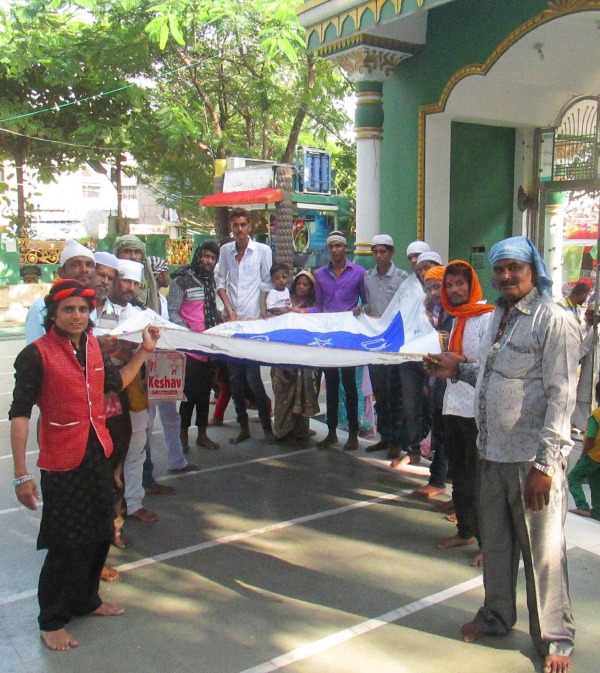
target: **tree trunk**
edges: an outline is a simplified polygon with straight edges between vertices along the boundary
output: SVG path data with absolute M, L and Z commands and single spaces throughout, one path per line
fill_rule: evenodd
M 27 224 L 25 192 L 24 175 L 25 153 L 25 147 L 20 143 L 15 151 L 14 156 L 16 173 L 17 191 L 17 216 L 16 223 L 17 227 L 16 232 L 18 238 L 28 238 L 29 233 Z
M 306 87 L 304 96 L 298 107 L 290 132 L 286 148 L 281 159 L 281 163 L 292 163 L 295 150 L 301 129 L 309 109 L 309 104 L 312 97 L 312 92 L 316 79 L 316 65 L 313 54 L 309 53 L 307 56 L 307 70 Z
M 119 235 L 123 235 L 128 233 L 125 229 L 123 221 L 122 206 L 122 172 L 121 155 L 118 155 L 116 159 L 115 182 L 115 186 L 117 194 L 117 219 L 116 228 Z
M 215 209 L 215 233 L 218 241 L 228 237 L 230 232 L 229 230 L 228 211 L 228 207 L 219 207 Z M 213 182 L 214 188 L 214 193 L 221 193 L 223 190 L 224 177 L 220 176 L 214 178 Z
M 262 160 L 269 160 L 269 126 L 268 128 L 269 120 L 269 107 L 263 109 L 262 120 Z

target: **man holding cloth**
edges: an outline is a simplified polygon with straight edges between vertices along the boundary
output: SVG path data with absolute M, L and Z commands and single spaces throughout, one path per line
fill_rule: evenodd
M 550 275 L 538 251 L 527 238 L 518 235 L 492 246 L 488 257 L 493 268 L 495 285 L 501 295 L 480 349 L 479 366 L 460 362 L 460 357 L 450 353 L 440 354 L 441 366 L 431 366 L 435 375 L 449 376 L 476 384 L 476 414 L 479 431 L 478 446 L 481 461 L 479 499 L 479 519 L 483 552 L 485 557 L 484 577 L 485 601 L 473 620 L 462 627 L 461 638 L 471 643 L 486 635 L 506 635 L 516 622 L 516 582 L 520 554 L 524 560 L 530 633 L 536 649 L 544 660 L 544 673 L 566 673 L 570 670 L 575 632 L 569 595 L 564 528 L 567 500 L 566 457 L 571 447 L 570 418 L 575 402 L 580 337 L 578 327 L 569 315 L 552 301 Z
M 272 265 L 272 252 L 269 246 L 255 241 L 251 238 L 252 226 L 249 212 L 243 208 L 233 208 L 229 216 L 230 227 L 234 240 L 221 246 L 220 259 L 216 285 L 218 295 L 223 302 L 227 319 L 231 321 L 266 318 L 266 308 L 261 294 L 271 289 L 270 269 Z M 230 443 L 237 444 L 250 438 L 246 400 L 246 381 L 255 398 L 266 442 L 274 441 L 270 415 L 270 402 L 263 384 L 259 365 L 231 361 L 227 363 L 230 377 L 232 395 L 240 428 L 238 435 L 230 439 Z
M 377 429 L 381 437 L 380 441 L 368 447 L 367 452 L 389 450 L 395 455 L 399 455 L 401 450 L 402 426 L 402 395 L 399 365 L 369 365 L 369 373 L 375 398 L 375 406 L 377 417 Z M 377 318 L 382 316 L 400 286 L 408 276 L 406 272 L 396 267 L 392 260 L 395 250 L 392 237 L 386 234 L 378 234 L 372 238 L 371 248 L 376 267 L 367 271 L 364 277 L 366 299 L 364 310 L 369 316 Z
M 326 239 L 326 248 L 330 258 L 330 262 L 315 272 L 316 288 L 316 305 L 308 311 L 332 313 L 356 310 L 360 299 L 364 302 L 366 298 L 364 284 L 365 269 L 347 259 L 346 254 L 348 250 L 345 235 L 339 231 L 332 231 Z M 326 384 L 326 399 L 328 434 L 317 446 L 321 449 L 325 449 L 337 443 L 340 373 L 346 397 L 346 406 L 349 430 L 348 439 L 343 450 L 351 451 L 358 449 L 358 396 L 355 367 L 324 368 Z
M 476 496 L 477 429 L 474 417 L 474 389 L 467 382 L 451 379 L 447 384 L 444 396 L 442 413 L 450 466 L 453 481 L 452 494 L 457 520 L 457 535 L 443 539 L 436 545 L 440 549 L 449 549 L 474 543 L 478 533 L 476 506 L 475 500 Z M 447 265 L 444 273 L 441 294 L 442 305 L 445 312 L 454 317 L 448 350 L 459 355 L 463 361 L 477 362 L 479 346 L 486 331 L 493 306 L 482 302 L 482 290 L 476 273 L 469 264 L 461 260 L 456 260 Z M 482 559 L 479 553 L 473 560 L 473 565 L 481 565 Z

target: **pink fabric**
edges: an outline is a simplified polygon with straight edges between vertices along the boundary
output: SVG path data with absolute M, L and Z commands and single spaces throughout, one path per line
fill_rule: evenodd
M 184 300 L 180 308 L 179 314 L 193 332 L 203 332 L 206 330 L 206 326 L 204 308 L 204 301 L 192 301 Z M 188 356 L 203 362 L 208 361 L 208 357 L 191 353 L 187 353 Z

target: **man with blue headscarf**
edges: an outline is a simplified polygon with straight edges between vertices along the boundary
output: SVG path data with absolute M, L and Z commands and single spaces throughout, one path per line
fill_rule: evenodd
M 485 602 L 473 620 L 461 628 L 463 641 L 472 642 L 486 635 L 505 635 L 516 623 L 516 583 L 520 554 L 524 559 L 531 634 L 535 647 L 544 660 L 544 673 L 565 673 L 569 671 L 574 644 L 574 627 L 569 596 L 564 534 L 563 529 L 567 506 L 566 457 L 572 445 L 570 437 L 570 415 L 574 409 L 580 337 L 577 325 L 550 297 L 551 279 L 539 252 L 527 238 L 518 235 L 492 246 L 489 257 L 494 273 L 494 286 L 501 294 L 479 351 L 479 364 L 462 363 L 451 353 L 441 354 L 442 366 L 428 365 L 435 375 L 476 382 L 475 411 L 479 433 L 478 446 L 480 460 L 479 520 L 484 563 Z

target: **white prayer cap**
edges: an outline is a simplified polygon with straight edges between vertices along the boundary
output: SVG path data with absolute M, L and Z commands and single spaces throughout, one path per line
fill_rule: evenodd
M 424 261 L 431 261 L 443 266 L 442 258 L 438 253 L 433 251 L 428 251 L 430 252 L 425 252 L 421 253 L 417 259 L 417 264 L 418 264 Z
M 415 241 L 408 245 L 406 252 L 406 256 L 408 257 L 415 254 L 420 254 L 424 252 L 428 252 L 431 251 L 430 245 L 423 241 Z
M 61 267 L 70 259 L 74 257 L 87 257 L 95 261 L 93 253 L 90 249 L 81 244 L 75 240 L 67 240 L 60 257 L 60 265 Z
M 142 263 L 131 260 L 119 259 L 118 262 L 118 269 L 120 278 L 127 280 L 132 280 L 141 283 L 144 266 Z
M 119 260 L 114 254 L 107 252 L 102 251 L 94 253 L 94 258 L 97 264 L 103 265 L 114 269 L 118 271 L 119 269 Z
M 371 247 L 378 245 L 383 245 L 391 247 L 394 247 L 394 243 L 392 237 L 387 234 L 380 234 L 373 237 L 371 243 Z

